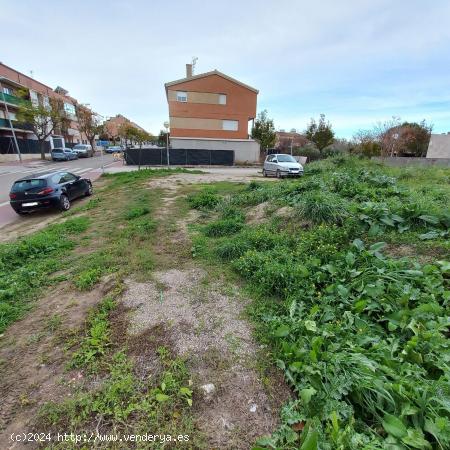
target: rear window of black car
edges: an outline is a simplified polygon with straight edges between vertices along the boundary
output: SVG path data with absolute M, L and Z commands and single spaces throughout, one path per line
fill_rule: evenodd
M 47 183 L 45 179 L 31 179 L 27 180 L 17 181 L 13 184 L 11 192 L 20 192 L 36 188 L 41 188 L 46 187 Z

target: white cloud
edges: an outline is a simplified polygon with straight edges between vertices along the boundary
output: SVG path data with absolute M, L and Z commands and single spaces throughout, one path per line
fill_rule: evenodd
M 448 78 L 450 67 L 450 28 L 448 22 L 450 2 L 437 0 L 433 2 L 373 0 L 335 2 L 330 0 L 317 2 L 287 0 L 210 2 L 198 1 L 95 1 L 79 0 L 76 4 L 52 0 L 24 1 L 6 0 L 2 4 L 3 62 L 25 72 L 33 70 L 36 78 L 52 86 L 61 85 L 82 102 L 88 102 L 103 115 L 124 114 L 156 134 L 168 114 L 163 83 L 184 75 L 184 65 L 194 55 L 199 56 L 198 71 L 206 71 L 216 68 L 260 89 L 259 107 L 267 108 L 281 128 L 303 127 L 310 116 L 325 112 L 335 121 L 336 128 L 347 134 L 375 118 L 390 117 L 395 110 L 406 119 L 422 117 L 445 124 L 446 117 L 441 105 L 450 104 L 450 89 Z

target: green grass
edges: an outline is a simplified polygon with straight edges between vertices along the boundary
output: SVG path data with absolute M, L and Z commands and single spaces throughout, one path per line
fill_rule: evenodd
M 22 317 L 25 312 L 30 308 L 31 302 L 43 286 L 47 286 L 53 282 L 50 275 L 64 267 L 68 254 L 75 246 L 76 237 L 87 230 L 89 223 L 89 219 L 85 217 L 76 217 L 68 220 L 60 224 L 52 225 L 43 230 L 12 243 L 0 244 L 0 333 L 4 331 L 8 325 Z
M 74 368 L 86 367 L 90 369 L 96 368 L 100 357 L 104 355 L 111 344 L 110 339 L 110 332 L 109 313 L 115 308 L 116 304 L 115 300 L 111 297 L 106 297 L 89 315 L 84 336 L 81 340 L 79 347 L 72 355 L 70 366 Z
M 284 371 L 286 379 L 296 393 L 296 398 L 284 406 L 281 415 L 281 425 L 276 432 L 258 442 L 258 448 L 302 449 L 377 449 L 450 448 L 450 349 L 448 339 L 450 308 L 449 263 L 444 261 L 449 252 L 450 169 L 394 169 L 354 158 L 338 157 L 307 165 L 302 180 L 271 183 L 253 183 L 231 194 L 224 189 L 215 189 L 216 203 L 205 223 L 196 226 L 193 238 L 193 255 L 207 261 L 223 261 L 247 282 L 246 290 L 255 298 L 249 310 L 258 337 L 264 343 L 270 345 L 274 363 Z M 293 207 L 294 214 L 289 218 L 268 217 L 263 224 L 244 226 L 242 220 L 232 219 L 245 215 L 250 208 L 267 201 L 272 211 L 285 206 Z M 241 228 L 227 235 L 226 220 L 241 224 Z M 397 258 L 386 254 L 387 244 L 393 253 L 407 250 L 407 257 Z M 224 217 L 231 208 L 230 219 Z

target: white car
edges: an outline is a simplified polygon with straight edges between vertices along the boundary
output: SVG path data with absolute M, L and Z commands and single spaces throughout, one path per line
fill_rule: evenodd
M 289 177 L 299 177 L 303 175 L 304 170 L 302 165 L 295 160 L 292 155 L 284 154 L 273 154 L 267 156 L 264 162 L 263 171 L 263 176 L 275 176 L 278 178 Z
M 94 152 L 91 145 L 85 144 L 78 144 L 73 147 L 72 151 L 76 153 L 77 153 L 78 157 L 92 157 L 94 156 Z

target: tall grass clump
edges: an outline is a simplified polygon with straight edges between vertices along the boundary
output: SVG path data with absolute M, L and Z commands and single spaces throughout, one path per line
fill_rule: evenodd
M 305 219 L 317 224 L 324 223 L 342 224 L 345 219 L 348 215 L 348 211 L 346 210 L 346 206 L 339 197 L 329 192 L 328 193 L 318 192 L 308 192 L 296 203 L 295 207 L 297 215 L 303 219 Z

